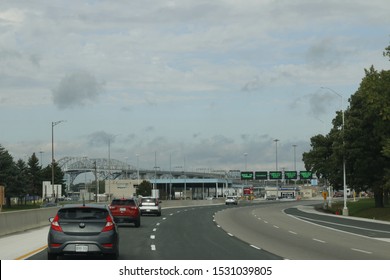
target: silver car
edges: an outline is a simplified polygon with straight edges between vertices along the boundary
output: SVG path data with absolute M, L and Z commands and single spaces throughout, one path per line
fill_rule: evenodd
M 141 214 L 141 215 L 146 214 L 154 214 L 158 216 L 161 216 L 161 207 L 159 199 L 154 197 L 142 197 L 140 201 L 139 207 Z
M 233 204 L 233 205 L 237 205 L 238 203 L 238 201 L 236 197 L 234 196 L 227 196 L 225 202 L 226 205 Z

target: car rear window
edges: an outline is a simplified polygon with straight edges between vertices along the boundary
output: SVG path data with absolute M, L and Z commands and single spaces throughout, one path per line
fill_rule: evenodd
M 134 206 L 136 205 L 134 200 L 113 200 L 111 204 L 112 205 L 127 206 Z
M 155 202 L 156 199 L 154 198 L 144 198 L 143 197 L 142 202 Z
M 106 219 L 108 212 L 106 209 L 94 208 L 65 208 L 63 209 L 62 209 L 58 212 L 59 218 L 63 220 L 70 219 L 81 219 L 86 220 L 84 219 L 91 220 Z

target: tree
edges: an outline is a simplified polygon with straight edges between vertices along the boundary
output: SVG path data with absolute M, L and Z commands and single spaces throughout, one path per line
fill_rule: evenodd
M 355 187 L 362 187 L 366 186 L 374 190 L 375 202 L 375 207 L 384 207 L 384 192 L 389 192 L 385 190 L 387 169 L 390 167 L 390 157 L 386 157 L 384 153 L 387 149 L 388 142 L 390 137 L 390 71 L 376 71 L 372 66 L 369 70 L 365 70 L 366 75 L 363 79 L 358 90 L 350 99 L 350 106 L 346 113 L 346 124 L 347 128 L 345 134 L 347 159 L 349 171 L 353 173 L 349 178 L 349 184 Z
M 22 202 L 26 203 L 26 196 L 28 193 L 28 168 L 25 162 L 21 159 L 20 159 L 16 162 L 15 167 L 17 172 L 14 188 L 14 195 L 12 196 L 18 196 L 19 198 L 19 202 L 22 203 Z
M 40 167 L 38 158 L 37 158 L 35 153 L 34 152 L 30 158 L 29 157 L 28 164 L 28 193 L 33 196 L 40 196 L 42 197 L 42 168 Z M 35 203 L 35 198 L 34 200 L 34 205 Z
M 7 207 L 11 207 L 11 197 L 18 194 L 16 190 L 15 187 L 16 178 L 15 180 L 16 172 L 15 164 L 12 157 L 6 149 L 0 145 L 0 184 L 4 185 L 5 189 L 6 203 Z
M 140 196 L 151 196 L 152 184 L 148 181 L 145 180 L 141 182 L 141 183 L 138 187 L 136 191 L 136 194 Z

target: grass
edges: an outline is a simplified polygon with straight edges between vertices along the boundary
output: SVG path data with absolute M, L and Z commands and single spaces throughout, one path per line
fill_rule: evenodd
M 390 221 L 390 207 L 388 204 L 383 208 L 375 208 L 375 203 L 374 199 L 368 198 L 363 199 L 358 199 L 355 201 L 348 200 L 347 205 L 349 216 L 359 217 L 386 221 Z M 337 213 L 342 214 L 342 210 L 344 206 L 343 201 L 334 201 L 331 208 L 327 211 L 335 214 Z

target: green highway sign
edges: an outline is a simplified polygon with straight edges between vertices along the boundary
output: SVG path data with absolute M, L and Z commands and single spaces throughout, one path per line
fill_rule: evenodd
M 300 171 L 300 179 L 303 180 L 311 180 L 312 178 L 312 172 L 310 171 Z
M 284 178 L 288 180 L 294 180 L 298 178 L 298 174 L 297 171 L 284 171 Z
M 268 178 L 268 172 L 266 171 L 256 171 L 255 174 L 255 179 L 258 180 L 267 180 Z
M 253 180 L 253 172 L 251 171 L 242 171 L 241 174 L 241 180 Z
M 270 171 L 269 174 L 269 179 L 272 180 L 281 180 L 282 178 L 282 172 L 280 171 Z

